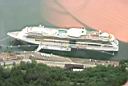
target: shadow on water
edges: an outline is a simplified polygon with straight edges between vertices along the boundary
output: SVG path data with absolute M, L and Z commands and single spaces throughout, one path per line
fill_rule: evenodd
M 31 51 L 35 50 L 38 46 L 38 45 L 25 42 L 18 40 L 14 39 L 16 40 L 13 40 L 10 42 L 12 46 L 13 46 L 20 49 L 20 50 L 25 51 L 23 50 L 27 51 Z M 15 50 L 15 49 L 14 48 L 14 50 Z
M 0 45 L 0 52 L 9 52 L 22 51 L 33 51 L 34 50 L 39 46 L 37 45 L 25 42 L 19 40 L 13 39 L 14 40 L 10 40 L 8 44 L 9 45 L 3 45 L 3 43 L 1 47 Z
M 108 60 L 109 59 L 113 56 L 112 54 L 108 54 L 108 53 L 101 52 L 90 50 L 80 50 L 72 49 L 72 51 L 60 51 L 52 50 L 48 50 L 44 49 L 46 50 L 42 50 L 39 52 L 51 53 L 57 55 L 65 56 L 70 57 L 79 58 L 77 57 L 81 58 L 94 59 Z

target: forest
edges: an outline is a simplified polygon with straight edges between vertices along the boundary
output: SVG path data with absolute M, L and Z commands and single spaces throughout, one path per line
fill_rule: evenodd
M 120 66 L 116 67 L 110 66 L 104 67 L 106 66 L 100 66 L 100 65 L 96 67 L 92 68 L 87 68 L 82 71 L 76 72 L 70 70 L 58 68 L 59 67 L 49 67 L 43 64 L 39 64 L 35 62 L 37 61 L 33 61 L 32 63 L 26 63 L 22 62 L 18 65 L 15 65 L 11 68 L 6 68 L 2 66 L 0 66 L 0 86 L 120 86 L 124 84 L 128 79 L 128 73 L 127 69 L 126 69 L 128 65 L 128 61 L 124 61 L 120 62 Z

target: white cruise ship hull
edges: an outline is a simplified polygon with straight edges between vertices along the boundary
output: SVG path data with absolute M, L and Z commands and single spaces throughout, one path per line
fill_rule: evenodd
M 30 43 L 39 45 L 37 49 L 36 50 L 36 51 L 40 51 L 42 49 L 56 50 L 61 51 L 71 51 L 71 49 L 86 49 L 90 50 L 103 51 L 117 52 L 119 49 L 119 45 L 116 45 L 111 43 L 111 45 L 109 44 L 104 44 L 92 42 L 81 39 L 77 38 L 80 36 L 78 35 L 77 35 L 70 33 L 73 34 L 69 36 L 71 37 L 63 37 L 61 38 L 60 36 L 58 37 L 53 36 L 53 39 L 52 36 L 48 36 L 47 38 L 47 35 L 39 37 L 28 37 L 29 32 L 28 32 L 26 37 L 26 33 L 23 33 L 23 31 L 18 31 L 16 32 L 8 32 L 7 35 L 9 35 L 9 36 L 19 40 L 24 41 Z M 74 40 L 75 40 L 75 41 L 75 43 L 70 43 L 70 40 Z M 98 41 L 96 40 L 98 39 L 93 39 L 93 41 Z M 72 39 L 72 37 L 71 36 L 76 36 Z M 106 42 L 106 40 L 104 40 L 102 41 Z M 90 40 L 89 38 L 86 40 Z M 79 39 L 77 42 L 76 40 Z M 97 40 L 101 40 L 102 39 L 100 39 Z M 62 33 L 61 35 L 63 35 Z M 30 34 L 29 36 L 31 36 Z M 75 34 L 75 31 L 74 32 Z

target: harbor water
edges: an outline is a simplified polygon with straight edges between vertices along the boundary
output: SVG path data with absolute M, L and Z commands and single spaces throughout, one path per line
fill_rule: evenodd
M 28 47 L 27 49 L 28 51 L 28 48 L 33 47 L 35 47 L 31 49 L 33 50 L 36 46 L 35 45 L 31 46 L 21 46 L 13 47 L 9 47 L 7 46 L 12 46 L 13 43 L 14 45 L 14 39 L 8 36 L 7 37 L 7 32 L 15 31 L 20 30 L 26 26 L 42 25 L 47 26 L 53 27 L 55 26 L 51 24 L 46 20 L 42 17 L 42 12 L 43 12 L 42 8 L 44 7 L 45 9 L 45 6 L 42 6 L 43 0 L 0 0 L 0 51 L 6 51 L 10 50 L 14 51 L 21 50 L 25 50 L 26 47 Z M 128 43 L 120 42 L 120 47 L 119 52 L 115 55 L 110 55 L 101 53 L 94 51 L 78 51 L 74 51 L 70 53 L 71 52 L 64 52 L 65 54 L 69 54 L 68 53 L 76 56 L 77 57 L 83 57 L 94 58 L 95 56 L 99 56 L 100 58 L 107 57 L 109 58 L 107 59 L 113 59 L 117 60 L 128 59 Z M 57 53 L 59 51 L 53 51 L 53 53 Z M 49 51 L 45 51 L 43 52 L 48 52 L 52 53 Z M 22 45 L 21 41 L 18 45 L 21 43 L 21 45 Z

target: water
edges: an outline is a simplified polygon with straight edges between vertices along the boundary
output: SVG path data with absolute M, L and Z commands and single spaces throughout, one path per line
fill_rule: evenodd
M 47 26 L 54 26 L 48 22 L 44 19 L 42 17 L 42 12 L 44 11 L 40 9 L 43 7 L 40 3 L 43 3 L 43 0 L 0 0 L 0 36 L 1 42 L 0 40 L 0 45 L 4 45 L 6 46 L 11 45 L 12 42 L 11 42 L 13 39 L 7 36 L 6 33 L 10 31 L 13 31 L 20 30 L 24 27 L 26 26 L 37 25 L 41 24 Z M 109 59 L 119 59 L 117 60 L 124 59 L 128 59 L 128 44 L 126 43 L 120 42 L 120 49 L 118 53 L 114 56 L 109 56 Z M 87 57 L 91 57 L 88 55 L 93 55 L 93 57 L 98 56 L 99 54 L 95 53 L 96 52 L 81 51 L 79 52 L 73 51 L 73 54 L 79 57 L 81 57 L 81 55 Z M 10 49 L 6 47 L 2 50 L 5 51 Z M 14 48 L 14 50 L 22 50 L 19 48 Z M 102 54 L 98 57 L 106 57 Z

